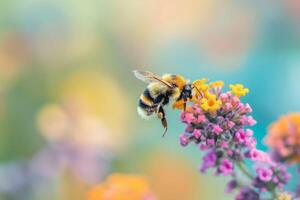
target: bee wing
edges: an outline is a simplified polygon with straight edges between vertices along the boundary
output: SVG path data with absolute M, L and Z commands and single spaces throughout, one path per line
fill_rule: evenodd
M 141 80 L 146 83 L 158 82 L 170 88 L 173 88 L 173 86 L 169 83 L 165 81 L 160 77 L 151 72 L 147 71 L 135 70 L 133 72 L 136 78 L 140 79 Z

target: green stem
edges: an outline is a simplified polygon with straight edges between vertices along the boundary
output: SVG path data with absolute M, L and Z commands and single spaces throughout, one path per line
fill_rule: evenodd
M 251 180 L 255 179 L 254 178 L 252 174 L 250 173 L 246 167 L 245 163 L 243 162 L 236 162 L 236 165 L 243 174 Z M 276 199 L 277 197 L 276 189 L 273 189 L 273 191 L 270 191 L 270 192 L 272 196 L 272 200 Z
M 275 188 L 272 192 L 272 199 L 277 199 L 277 194 Z
M 242 162 L 237 162 L 236 165 L 242 173 L 248 177 L 249 179 L 253 180 L 254 178 L 252 174 L 247 170 L 245 164 Z

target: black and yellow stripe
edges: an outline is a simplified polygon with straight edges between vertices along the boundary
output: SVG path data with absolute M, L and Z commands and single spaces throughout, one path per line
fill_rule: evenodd
M 151 96 L 154 95 L 150 92 L 149 88 L 146 88 L 144 92 L 142 93 L 140 97 L 138 106 L 147 113 L 148 116 L 152 114 L 154 112 L 156 112 L 159 105 L 166 105 L 169 101 L 168 92 L 163 91 L 163 93 L 159 94 L 155 97 Z

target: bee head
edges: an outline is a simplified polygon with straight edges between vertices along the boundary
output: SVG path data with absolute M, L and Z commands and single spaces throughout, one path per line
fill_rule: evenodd
M 183 87 L 182 94 L 182 98 L 185 99 L 192 98 L 192 88 L 191 84 L 187 84 Z

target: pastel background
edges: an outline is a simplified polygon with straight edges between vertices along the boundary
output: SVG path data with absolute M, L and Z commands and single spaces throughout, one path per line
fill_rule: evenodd
M 179 144 L 178 137 L 184 127 L 179 122 L 179 111 L 168 109 L 169 131 L 165 138 L 160 138 L 163 130 L 159 121 L 155 119 L 145 121 L 139 118 L 136 112 L 136 105 L 140 94 L 146 85 L 135 78 L 132 73 L 135 68 L 149 70 L 158 74 L 169 73 L 181 74 L 191 80 L 207 77 L 211 80 L 224 80 L 226 84 L 241 82 L 250 89 L 250 94 L 242 100 L 249 102 L 254 110 L 253 114 L 258 123 L 254 128 L 259 147 L 266 150 L 262 140 L 266 133 L 268 125 L 282 114 L 300 110 L 300 2 L 296 0 L 268 0 L 264 1 L 252 0 L 236 1 L 198 0 L 142 0 L 79 1 L 61 0 L 30 0 L 8 1 L 0 1 L 0 200 L 7 200 L 70 200 L 82 200 L 91 186 L 101 182 L 112 172 L 140 174 L 147 176 L 156 195 L 162 200 L 233 199 L 223 194 L 226 178 L 214 178 L 211 173 L 199 174 L 197 169 L 202 157 L 196 147 L 183 149 Z M 289 187 L 294 188 L 293 180 Z

